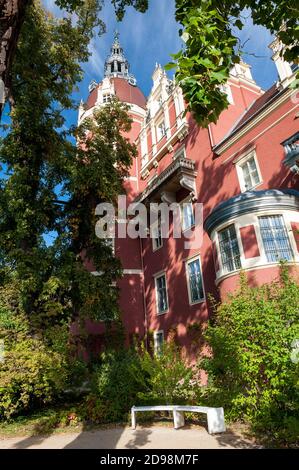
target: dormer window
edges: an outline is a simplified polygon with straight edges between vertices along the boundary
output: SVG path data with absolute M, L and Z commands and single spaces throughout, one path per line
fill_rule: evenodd
M 103 94 L 103 103 L 106 104 L 110 102 L 111 102 L 112 97 L 111 93 L 107 93 Z
M 241 189 L 242 192 L 251 190 L 257 187 L 262 181 L 261 173 L 259 167 L 256 155 L 255 150 L 254 150 L 245 155 L 236 162 L 236 168 L 238 176 Z

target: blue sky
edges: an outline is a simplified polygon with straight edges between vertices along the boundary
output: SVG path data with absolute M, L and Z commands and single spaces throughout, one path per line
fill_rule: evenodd
M 88 85 L 93 78 L 98 82 L 102 79 L 105 60 L 110 51 L 115 28 L 120 32 L 120 40 L 130 64 L 132 73 L 136 76 L 138 85 L 147 97 L 152 85 L 151 76 L 156 62 L 164 65 L 171 59 L 170 54 L 178 51 L 182 45 L 178 35 L 179 26 L 174 20 L 174 0 L 149 0 L 149 10 L 144 14 L 138 13 L 132 8 L 128 8 L 124 19 L 120 24 L 116 20 L 114 11 L 110 1 L 106 0 L 102 13 L 102 17 L 107 27 L 107 32 L 101 37 L 96 36 L 92 41 L 90 47 L 91 56 L 88 63 L 83 66 L 85 73 L 84 79 L 79 85 L 79 92 L 75 94 L 77 99 L 86 99 L 88 95 Z M 245 50 L 248 54 L 244 55 L 244 60 L 252 66 L 252 74 L 257 83 L 264 89 L 269 88 L 277 78 L 276 68 L 271 59 L 271 51 L 268 46 L 272 39 L 270 34 L 265 28 L 254 26 L 249 14 L 245 13 L 246 25 L 244 29 L 238 33 L 242 44 L 246 41 Z M 55 14 L 62 14 L 55 5 L 54 0 L 43 0 L 44 5 Z M 76 123 L 77 112 L 68 112 L 68 124 Z M 254 53 L 257 57 L 250 55 Z

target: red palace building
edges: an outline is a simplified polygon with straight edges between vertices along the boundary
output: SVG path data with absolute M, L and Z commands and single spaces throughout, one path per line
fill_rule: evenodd
M 162 239 L 158 226 L 150 228 L 156 232 L 156 237 L 115 239 L 115 255 L 120 258 L 123 268 L 123 277 L 119 282 L 121 311 L 127 338 L 137 335 L 142 338 L 153 333 L 156 348 L 175 331 L 177 341 L 192 358 L 194 344 L 193 335 L 207 320 L 211 311 L 208 292 L 221 299 L 237 287 L 241 269 L 246 272 L 250 283 L 257 285 L 277 278 L 280 260 L 285 259 L 294 273 L 299 267 L 299 94 L 290 88 L 297 66 L 283 61 L 279 54 L 280 45 L 276 39 L 271 45 L 280 80 L 264 92 L 252 78 L 250 66 L 242 62 L 233 66 L 228 83 L 222 87 L 230 103 L 216 124 L 210 124 L 208 128 L 200 128 L 189 113 L 184 114 L 185 104 L 180 87 L 168 78 L 160 65 L 156 65 L 153 75 L 153 86 L 147 100 L 137 85 L 116 33 L 110 56 L 106 59 L 104 79 L 99 83 L 91 82 L 89 98 L 79 108 L 79 123 L 96 108 L 104 105 L 115 95 L 122 101 L 129 104 L 133 122 L 129 137 L 138 146 L 138 157 L 134 160 L 125 184 L 128 202 L 177 202 L 182 204 L 182 229 L 192 228 L 194 223 L 193 208 L 196 202 L 202 203 L 204 224 L 203 243 L 199 249 L 185 249 L 184 240 L 171 237 Z M 96 336 L 101 330 L 101 325 L 92 325 L 89 333 Z

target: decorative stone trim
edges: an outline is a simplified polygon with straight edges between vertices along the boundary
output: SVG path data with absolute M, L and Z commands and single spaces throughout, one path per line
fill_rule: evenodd
M 175 160 L 152 182 L 148 186 L 136 199 L 136 202 L 141 202 L 148 198 L 152 193 L 156 191 L 169 179 L 177 173 L 181 174 L 179 181 L 180 186 L 185 188 L 192 192 L 194 198 L 196 194 L 195 178 L 196 176 L 195 166 L 195 162 L 192 160 L 180 157 Z

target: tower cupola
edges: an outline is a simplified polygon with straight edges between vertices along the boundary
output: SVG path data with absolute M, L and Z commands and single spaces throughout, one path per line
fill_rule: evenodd
M 129 63 L 125 57 L 124 53 L 119 40 L 119 35 L 118 31 L 115 31 L 113 44 L 112 44 L 110 56 L 106 59 L 105 63 L 104 70 L 105 77 L 114 77 L 123 78 L 127 80 L 130 84 L 135 86 L 137 82 L 133 74 L 130 74 L 130 67 Z

